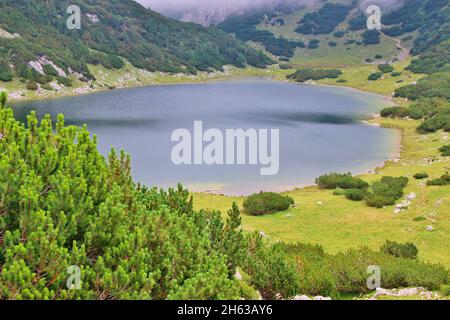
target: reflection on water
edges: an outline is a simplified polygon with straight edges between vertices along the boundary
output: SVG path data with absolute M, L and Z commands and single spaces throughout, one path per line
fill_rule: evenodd
M 255 79 L 243 81 L 223 82 L 205 84 L 165 86 L 120 90 L 63 99 L 22 103 L 15 105 L 16 115 L 23 120 L 31 110 L 36 110 L 39 118 L 48 113 L 55 118 L 58 113 L 64 113 L 67 124 L 87 124 L 91 132 L 98 135 L 100 152 L 107 154 L 111 147 L 123 149 L 132 155 L 133 171 L 136 180 L 151 186 L 155 185 L 165 187 L 172 186 L 179 182 L 197 189 L 216 189 L 229 194 L 244 194 L 261 190 L 281 191 L 291 186 L 299 186 L 312 183 L 318 175 L 332 171 L 357 173 L 374 168 L 392 156 L 396 147 L 396 131 L 364 125 L 358 120 L 382 107 L 382 100 L 376 96 L 338 88 L 305 86 Z M 172 164 L 170 157 L 173 144 L 170 140 L 171 133 L 178 128 L 193 129 L 193 122 L 201 119 L 205 128 L 230 129 L 280 129 L 280 173 L 275 176 L 259 176 L 259 166 L 176 166 Z

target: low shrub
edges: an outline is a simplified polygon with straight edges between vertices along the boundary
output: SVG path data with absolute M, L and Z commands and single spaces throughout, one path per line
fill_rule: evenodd
M 387 64 L 380 64 L 379 66 L 378 64 L 378 69 L 383 73 L 390 73 L 394 71 L 394 69 L 391 65 Z
M 320 40 L 316 39 L 311 39 L 308 44 L 308 48 L 311 49 L 316 49 L 320 47 Z
M 440 113 L 448 113 L 450 110 L 450 102 L 445 99 L 439 98 L 431 98 L 429 99 L 420 99 L 413 103 L 410 107 L 410 117 L 417 120 L 422 119 L 427 119 L 436 115 Z
M 367 273 L 368 267 L 374 265 L 380 267 L 381 275 L 381 285 L 383 288 L 390 289 L 406 287 L 423 287 L 429 290 L 437 290 L 443 284 L 447 284 L 449 280 L 449 273 L 443 266 L 434 264 L 425 263 L 416 260 L 397 257 L 380 252 L 373 251 L 368 248 L 353 249 L 328 258 L 326 262 L 334 277 L 337 291 L 342 294 L 349 293 L 366 293 L 370 291 L 367 287 L 367 281 L 369 274 Z
M 393 118 L 397 117 L 402 118 L 407 117 L 410 115 L 410 111 L 408 108 L 402 107 L 388 107 L 381 110 L 380 115 L 385 118 Z
M 428 119 L 427 119 L 418 127 L 418 131 L 421 132 L 426 133 L 431 132 L 435 132 L 442 129 L 449 131 L 450 127 L 450 114 L 446 114 L 440 113 L 432 117 Z
M 43 89 L 48 91 L 52 91 L 54 90 L 52 86 L 48 84 L 45 84 L 41 86 L 42 88 Z
M 413 221 L 415 222 L 419 222 L 427 220 L 425 217 L 421 216 L 418 216 L 414 218 Z
M 450 144 L 448 145 L 446 145 L 440 148 L 439 151 L 440 151 L 442 156 L 450 156 Z
M 336 188 L 338 189 L 334 190 L 333 195 L 340 196 L 345 196 L 346 194 L 346 190 L 344 189 Z
M 7 82 L 9 82 L 13 80 L 13 73 L 9 64 L 7 61 L 0 60 L 0 81 Z
M 281 64 L 279 65 L 280 69 L 285 70 L 293 69 L 294 68 L 290 65 L 286 64 Z
M 338 188 L 343 189 L 367 189 L 369 186 L 369 184 L 363 180 L 359 178 L 352 177 L 351 173 L 343 174 L 333 173 L 329 173 L 331 174 L 323 175 L 316 179 L 316 183 L 320 189 L 334 189 Z
M 446 297 L 450 296 L 450 285 L 442 285 L 440 291 L 442 295 Z
M 245 209 L 248 214 L 257 216 L 262 215 L 274 213 L 287 210 L 290 206 L 294 204 L 294 200 L 288 196 L 283 196 L 276 193 L 268 192 L 261 192 L 250 196 L 245 200 L 243 205 Z
M 271 246 L 249 244 L 249 253 L 247 257 L 246 272 L 252 277 L 252 285 L 260 291 L 264 298 L 273 298 L 278 292 L 285 298 L 298 294 L 330 296 L 336 298 L 348 294 L 364 294 L 370 291 L 367 285 L 367 280 L 369 276 L 368 267 L 374 265 L 380 267 L 381 275 L 381 284 L 383 288 L 391 289 L 405 287 L 423 287 L 429 290 L 436 290 L 449 283 L 449 272 L 442 265 L 424 263 L 416 259 L 398 257 L 389 250 L 387 254 L 383 251 L 377 252 L 365 247 L 350 250 L 333 255 L 326 254 L 321 246 L 300 243 L 292 244 L 277 243 Z M 415 252 L 414 247 L 407 245 L 400 245 L 400 255 L 413 256 Z M 285 288 L 289 290 L 280 292 L 278 288 Z M 398 253 L 394 249 L 393 253 Z
M 387 254 L 402 258 L 415 259 L 417 258 L 419 252 L 415 244 L 413 243 L 408 242 L 403 244 L 392 241 L 387 240 L 385 244 L 380 248 L 380 251 Z
M 430 176 L 426 173 L 418 173 L 414 175 L 414 177 L 416 180 L 420 180 L 428 178 Z
M 362 201 L 365 197 L 365 191 L 360 189 L 347 189 L 345 193 L 346 198 L 352 201 Z
M 43 66 L 43 70 L 45 74 L 51 76 L 56 76 L 54 77 L 58 76 L 58 72 L 52 65 L 48 64 L 44 65 Z
M 319 80 L 328 78 L 332 79 L 336 79 L 340 76 L 342 75 L 342 71 L 337 69 L 302 69 L 298 70 L 294 73 L 287 76 L 287 78 L 298 82 L 304 82 L 308 80 Z
M 392 72 L 391 75 L 393 77 L 398 77 L 402 75 L 402 73 L 400 72 Z
M 64 85 L 66 87 L 72 87 L 73 85 L 73 81 L 71 79 L 63 77 L 57 76 L 56 79 L 58 83 Z
M 396 177 L 383 177 L 380 182 L 376 182 L 371 186 L 371 190 L 367 194 L 365 198 L 367 205 L 371 207 L 382 208 L 385 206 L 393 205 L 399 199 L 404 195 L 404 189 L 408 182 L 408 178 L 404 177 L 394 178 Z
M 279 293 L 284 299 L 288 299 L 299 293 L 300 283 L 300 275 L 297 270 L 295 265 L 288 259 L 287 255 L 279 245 L 260 245 L 253 248 L 249 244 L 249 251 L 244 263 L 244 269 L 251 279 L 251 285 L 260 292 L 263 299 L 270 300 L 276 299 Z M 249 243 L 254 242 L 259 235 L 257 234 L 252 234 Z M 262 242 L 260 238 L 257 242 Z

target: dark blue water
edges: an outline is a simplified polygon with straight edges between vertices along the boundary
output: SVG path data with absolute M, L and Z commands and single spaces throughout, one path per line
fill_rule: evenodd
M 15 105 L 16 115 L 23 119 L 32 110 L 36 110 L 39 116 L 50 114 L 55 118 L 58 113 L 63 113 L 68 124 L 87 124 L 90 132 L 98 136 L 100 151 L 106 155 L 112 147 L 123 149 L 132 155 L 133 171 L 136 180 L 150 186 L 169 187 L 181 182 L 195 190 L 213 190 L 229 194 L 243 194 L 263 190 L 278 191 L 313 183 L 317 176 L 333 171 L 360 173 L 374 168 L 393 156 L 396 151 L 398 133 L 394 130 L 379 128 L 363 124 L 360 119 L 384 107 L 381 97 L 340 88 L 307 86 L 257 79 L 243 81 L 221 82 L 205 84 L 160 86 L 120 90 L 54 100 L 28 102 Z M 171 160 L 171 150 L 175 144 L 170 139 L 172 132 L 179 128 L 193 129 L 193 122 L 201 119 L 205 130 L 209 128 L 228 129 L 280 129 L 280 170 L 276 176 L 260 176 L 260 166 L 247 165 L 219 166 L 175 166 Z

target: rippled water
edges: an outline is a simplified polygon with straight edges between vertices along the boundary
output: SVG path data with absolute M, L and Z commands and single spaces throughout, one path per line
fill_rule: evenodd
M 390 158 L 396 152 L 398 133 L 394 130 L 380 128 L 363 124 L 360 120 L 383 107 L 384 101 L 378 96 L 340 88 L 328 87 L 304 86 L 259 79 L 249 79 L 241 81 L 229 81 L 204 84 L 159 86 L 118 90 L 62 99 L 21 103 L 15 105 L 16 115 L 22 119 L 32 110 L 36 110 L 40 117 L 48 113 L 55 117 L 59 113 L 64 113 L 67 124 L 87 124 L 90 131 L 99 136 L 99 148 L 105 156 L 112 147 L 123 149 L 132 155 L 133 171 L 136 180 L 151 186 L 169 187 L 181 182 L 195 190 L 212 190 L 229 194 L 245 194 L 262 190 L 278 191 L 313 183 L 317 176 L 333 171 L 359 173 L 373 168 Z M 172 132 L 179 128 L 193 129 L 194 120 L 202 120 L 204 129 L 213 128 L 222 129 L 280 129 L 280 172 L 274 176 L 260 176 L 259 166 L 246 165 L 240 166 L 175 166 L 171 160 L 171 149 L 175 144 L 170 139 Z

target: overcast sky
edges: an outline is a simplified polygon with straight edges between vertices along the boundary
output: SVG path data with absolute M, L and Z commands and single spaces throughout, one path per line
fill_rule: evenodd
M 223 7 L 236 9 L 243 8 L 254 7 L 272 3 L 276 2 L 280 2 L 280 0 L 135 0 L 146 6 L 150 6 L 153 10 L 160 11 L 179 9 L 193 8 L 198 7 Z M 317 0 L 299 0 L 297 1 L 308 2 L 315 1 Z

